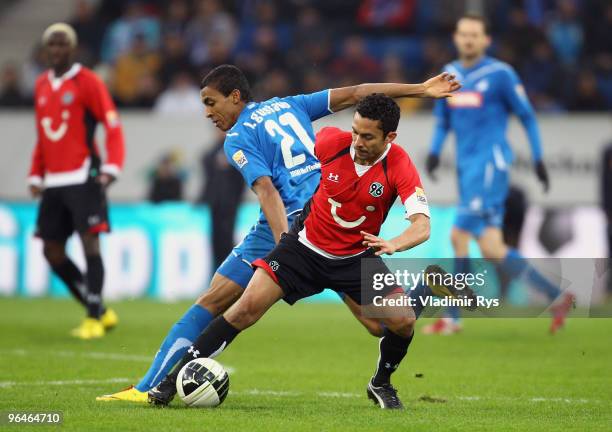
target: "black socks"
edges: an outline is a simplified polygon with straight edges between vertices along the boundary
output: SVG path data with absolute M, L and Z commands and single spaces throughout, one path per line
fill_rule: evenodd
M 87 302 L 86 298 L 87 292 L 87 287 L 82 274 L 78 268 L 69 257 L 68 257 L 60 264 L 55 266 L 51 266 L 54 273 L 64 282 L 75 299 L 85 307 L 87 308 Z
M 87 273 L 86 277 L 88 290 L 87 301 L 88 316 L 94 318 L 99 319 L 103 311 L 101 295 L 102 291 L 104 276 L 104 269 L 102 259 L 100 255 L 92 255 L 86 257 L 87 263 Z
M 413 338 L 414 333 L 408 338 L 404 338 L 394 333 L 388 329 L 385 329 L 384 336 L 380 339 L 379 348 L 380 354 L 378 362 L 377 369 L 372 381 L 374 386 L 379 386 L 390 383 L 390 379 L 391 375 L 397 368 L 406 354 L 409 346 Z
M 214 357 L 221 353 L 233 340 L 241 331 L 234 327 L 221 315 L 212 321 L 202 333 L 177 365 L 172 373 L 176 377 L 181 368 L 190 361 L 196 358 L 209 358 Z

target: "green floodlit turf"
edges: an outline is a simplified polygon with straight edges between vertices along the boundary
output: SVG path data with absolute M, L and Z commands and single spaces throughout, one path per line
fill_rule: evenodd
M 142 301 L 113 304 L 121 319 L 120 326 L 103 340 L 86 342 L 70 339 L 67 331 L 78 322 L 82 314 L 75 304 L 66 300 L 23 300 L 0 298 L 0 410 L 62 410 L 65 424 L 53 427 L 0 426 L 4 430 L 127 431 L 294 431 L 329 430 L 424 431 L 573 430 L 577 431 L 612 430 L 612 319 L 574 319 L 557 337 L 547 335 L 548 321 L 543 319 L 466 319 L 464 334 L 452 337 L 417 335 L 402 366 L 393 378 L 407 409 L 401 412 L 382 412 L 365 398 L 365 387 L 377 359 L 377 341 L 358 325 L 342 305 L 316 304 L 278 305 L 256 326 L 239 337 L 218 360 L 233 369 L 230 394 L 222 406 L 215 409 L 185 409 L 177 399 L 168 409 L 157 409 L 146 405 L 96 402 L 94 396 L 121 389 L 142 374 L 170 324 L 187 308 L 188 304 L 164 304 Z

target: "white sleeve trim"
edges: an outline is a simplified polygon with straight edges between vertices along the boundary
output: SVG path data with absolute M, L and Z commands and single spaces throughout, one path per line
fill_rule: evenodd
M 43 185 L 43 181 L 42 177 L 38 176 L 29 176 L 27 180 L 29 185 L 37 186 L 41 186 Z
M 332 89 L 328 89 L 327 92 L 328 93 L 327 98 L 327 108 L 329 112 L 333 114 L 334 112 L 331 108 L 331 93 Z
M 426 196 L 421 188 L 416 188 L 417 190 L 407 198 L 404 204 L 406 211 L 406 219 L 415 214 L 423 214 L 430 218 L 430 212 Z
M 116 178 L 119 177 L 121 171 L 119 167 L 120 166 L 118 166 L 114 164 L 104 164 L 101 168 L 101 172 L 107 174 L 111 175 Z

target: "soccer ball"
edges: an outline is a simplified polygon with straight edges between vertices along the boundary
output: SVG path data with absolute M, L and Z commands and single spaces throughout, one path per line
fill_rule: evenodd
M 198 358 L 187 363 L 179 372 L 176 383 L 177 393 L 186 405 L 190 406 L 205 407 L 215 407 L 221 404 L 227 396 L 229 389 L 229 377 L 227 372 L 219 362 L 209 358 Z

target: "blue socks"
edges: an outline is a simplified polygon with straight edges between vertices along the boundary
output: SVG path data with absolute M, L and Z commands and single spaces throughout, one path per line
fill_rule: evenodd
M 516 249 L 509 249 L 508 253 L 499 268 L 513 278 L 521 278 L 536 289 L 538 291 L 546 295 L 551 300 L 553 300 L 561 294 L 561 291 L 557 285 L 547 279 L 533 267 L 528 262 Z
M 147 391 L 156 386 L 183 356 L 187 350 L 195 341 L 204 329 L 206 328 L 213 318 L 212 314 L 204 308 L 197 304 L 192 306 L 174 326 L 169 331 L 154 359 L 152 364 L 146 374 L 135 387 L 140 391 Z
M 463 273 L 470 273 L 470 266 L 469 257 L 457 257 L 454 261 L 454 274 Z M 461 317 L 461 311 L 460 307 L 456 306 L 448 306 L 447 309 L 447 315 L 456 323 L 458 323 Z

